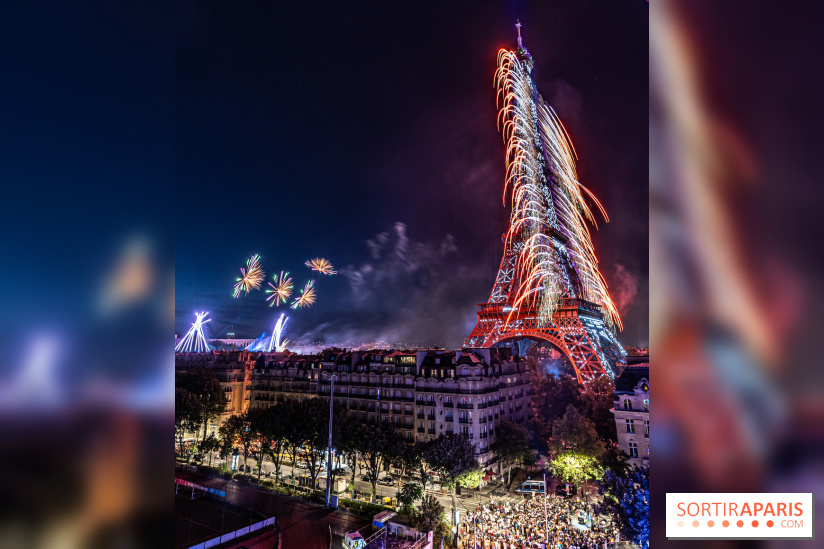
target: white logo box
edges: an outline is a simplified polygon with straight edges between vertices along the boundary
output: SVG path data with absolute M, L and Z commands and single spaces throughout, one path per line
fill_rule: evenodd
M 667 493 L 666 498 L 666 536 L 670 540 L 685 539 L 814 539 L 814 499 L 812 493 Z

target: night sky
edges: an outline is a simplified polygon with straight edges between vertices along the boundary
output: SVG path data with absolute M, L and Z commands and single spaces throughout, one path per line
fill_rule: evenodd
M 224 336 L 233 324 L 237 337 L 255 337 L 270 330 L 279 313 L 288 311 L 287 337 L 293 340 L 404 342 L 459 347 L 474 326 L 476 304 L 487 300 L 501 257 L 509 210 L 502 204 L 504 142 L 497 128 L 493 80 L 498 49 L 516 47 L 515 19 L 520 18 L 524 43 L 535 59 L 534 79 L 567 128 L 578 154 L 579 179 L 599 197 L 611 218 L 593 233 L 596 254 L 626 327 L 618 337 L 624 345 L 648 345 L 648 39 L 648 3 L 639 0 L 523 2 L 200 2 L 178 0 L 176 14 L 176 332 L 181 335 L 190 327 L 195 309 L 210 311 L 212 336 Z M 329 258 L 340 274 L 320 280 L 316 306 L 299 311 L 269 308 L 262 290 L 234 300 L 231 287 L 248 257 L 259 252 L 268 281 L 275 271 L 290 270 L 298 288 L 313 275 L 302 263 L 317 256 Z

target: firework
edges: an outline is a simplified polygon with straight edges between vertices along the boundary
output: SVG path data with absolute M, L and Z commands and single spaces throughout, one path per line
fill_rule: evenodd
M 210 349 L 203 333 L 203 325 L 211 320 L 204 320 L 208 312 L 195 312 L 196 320 L 185 336 L 178 344 L 175 348 L 176 353 L 182 350 L 185 352 L 205 352 Z
M 325 275 L 333 275 L 337 274 L 337 271 L 333 270 L 333 267 L 329 261 L 325 259 L 321 258 L 316 258 L 306 262 L 305 265 L 311 269 Z
M 255 253 L 247 262 L 246 268 L 241 268 L 242 277 L 236 279 L 237 281 L 234 287 L 233 297 L 238 298 L 241 292 L 248 294 L 252 289 L 259 290 L 264 278 L 264 272 L 259 264 L 260 256 Z
M 310 280 L 301 291 L 300 295 L 293 302 L 291 306 L 292 309 L 303 308 L 308 307 L 315 303 L 316 299 L 316 291 L 314 287 L 314 280 Z
M 517 52 L 500 50 L 495 80 L 500 108 L 498 122 L 507 146 L 504 203 L 508 196 L 512 203 L 512 221 L 506 237 L 507 245 L 519 250 L 516 266 L 521 282 L 513 294 L 513 311 L 524 305 L 536 309 L 541 322 L 549 322 L 562 297 L 579 297 L 603 306 L 606 324 L 621 328 L 621 321 L 598 267 L 587 222 L 596 223 L 585 196 L 593 202 L 608 221 L 605 211 L 594 195 L 578 181 L 575 165 L 575 152 L 568 135 L 559 119 L 538 93 L 530 76 L 531 59 L 524 49 Z M 570 280 L 558 263 L 568 264 L 578 280 Z
M 288 318 L 282 313 L 274 328 L 273 334 L 270 339 L 270 344 L 267 352 L 283 352 L 288 344 L 290 340 L 283 340 L 281 343 L 281 336 L 285 327 Z
M 293 284 L 288 272 L 285 273 L 282 271 L 279 278 L 277 274 L 274 275 L 274 285 L 270 282 L 267 284 L 272 288 L 265 291 L 273 295 L 267 297 L 267 301 L 270 301 L 270 306 L 279 306 L 281 303 L 286 304 L 293 291 Z

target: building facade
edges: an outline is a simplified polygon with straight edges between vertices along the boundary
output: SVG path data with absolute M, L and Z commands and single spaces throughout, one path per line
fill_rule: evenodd
M 219 428 L 230 416 L 243 413 L 249 410 L 251 402 L 252 374 L 255 362 L 259 357 L 259 353 L 253 353 L 246 351 L 214 351 L 207 353 L 175 353 L 175 370 L 176 376 L 183 375 L 188 371 L 204 368 L 210 370 L 215 374 L 226 394 L 228 402 L 223 412 L 216 418 L 208 423 L 206 434 L 216 433 Z M 195 435 L 187 432 L 186 437 Z
M 649 466 L 649 363 L 645 361 L 633 361 L 632 357 L 628 357 L 628 364 L 622 373 L 615 381 L 614 404 L 612 411 L 615 418 L 619 448 L 629 456 L 630 465 Z
M 467 349 L 449 352 L 438 350 L 404 352 L 400 351 L 347 351 L 339 349 L 328 349 L 317 355 L 292 355 L 260 353 L 251 375 L 251 408 L 266 408 L 288 399 L 329 397 L 331 386 L 330 375 L 335 375 L 334 398 L 364 422 L 390 422 L 410 441 L 425 441 L 439 436 L 460 433 L 470 439 L 475 447 L 477 458 L 484 468 L 494 462 L 494 455 L 489 449 L 494 440 L 496 428 L 504 418 L 520 423 L 526 418 L 529 399 L 529 376 L 526 370 L 526 362 L 510 355 L 508 349 Z

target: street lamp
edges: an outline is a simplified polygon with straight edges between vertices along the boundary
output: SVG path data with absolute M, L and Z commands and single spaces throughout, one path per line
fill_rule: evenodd
M 336 374 L 327 374 L 322 374 L 322 378 L 331 380 L 330 399 L 329 424 L 327 458 L 327 471 L 326 494 L 326 506 L 328 507 L 330 503 L 332 468 L 332 461 L 331 457 L 332 447 L 332 433 L 333 411 L 334 385 Z

